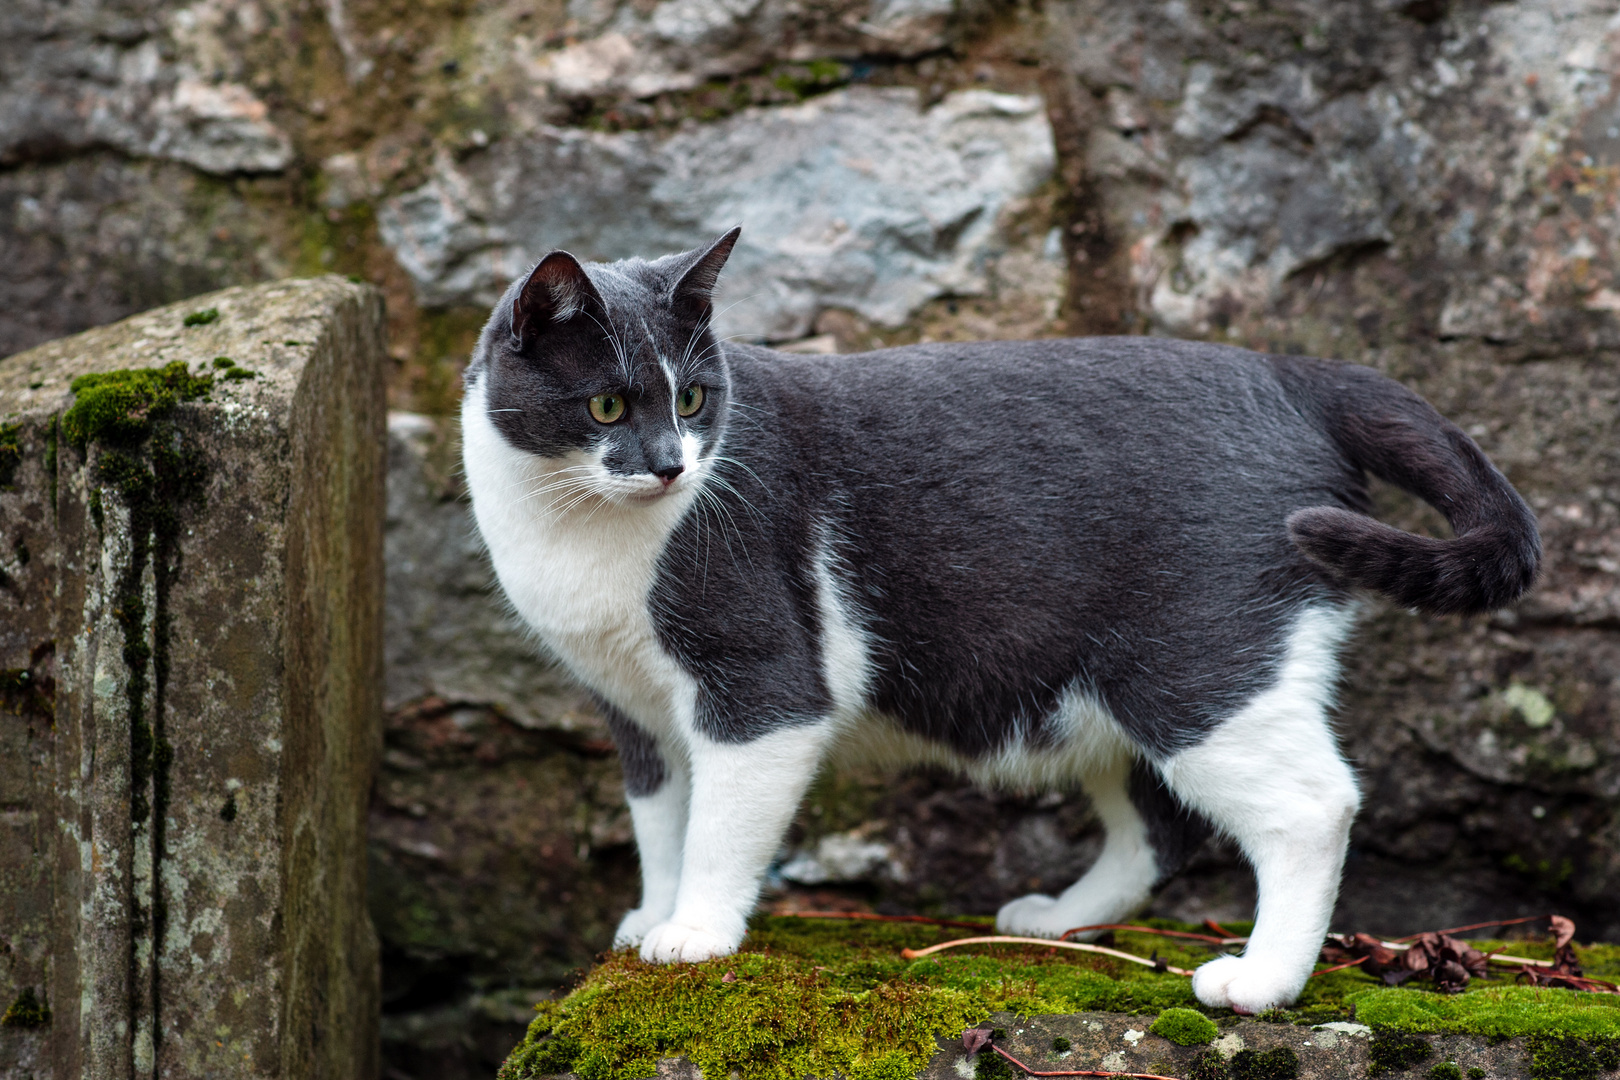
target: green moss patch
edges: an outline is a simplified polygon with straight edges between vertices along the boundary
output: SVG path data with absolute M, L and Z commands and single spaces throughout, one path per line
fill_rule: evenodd
M 1102 1011 L 1157 1015 L 1150 1030 L 1183 1045 L 1203 1045 L 1217 1034 L 1216 1020 L 1231 1014 L 1200 1007 L 1186 978 L 1107 957 L 1041 946 L 978 946 L 907 961 L 900 952 L 975 933 L 916 924 L 766 917 L 757 918 L 740 954 L 700 964 L 669 967 L 644 964 L 627 951 L 610 955 L 565 1000 L 543 1004 L 526 1037 L 500 1070 L 500 1080 L 521 1080 L 573 1070 L 586 1080 L 632 1080 L 651 1075 L 659 1058 L 685 1056 L 710 1076 L 736 1075 L 741 1080 L 785 1080 L 839 1074 L 850 1079 L 914 1077 L 933 1058 L 936 1036 L 952 1037 L 1001 1010 L 1024 1016 Z M 1620 998 L 1519 986 L 1503 980 L 1477 980 L 1459 996 L 1412 988 L 1391 989 L 1354 968 L 1311 979 L 1299 1004 L 1268 1019 L 1298 1024 L 1351 1018 L 1374 1027 L 1373 1068 L 1384 1071 L 1408 1069 L 1433 1055 L 1426 1034 L 1541 1035 L 1592 1040 L 1620 1032 Z M 1211 1049 L 1194 1063 L 1191 1074 L 1259 1080 L 1297 1076 L 1299 1060 L 1285 1048 L 1223 1056 Z M 1118 930 L 1116 948 L 1190 969 L 1214 955 L 1201 944 Z M 1579 959 L 1591 974 L 1608 978 L 1620 957 L 1611 946 L 1582 947 Z M 1551 947 L 1516 941 L 1513 952 L 1532 956 Z M 1002 1059 L 982 1053 L 978 1065 L 993 1071 Z M 1160 929 L 1193 929 L 1153 919 Z
M 1300 1067 L 1297 1052 L 1290 1047 L 1283 1046 L 1264 1051 L 1242 1050 L 1234 1054 L 1230 1063 L 1230 1074 L 1233 1080 L 1295 1080 L 1299 1075 Z
M 21 424 L 16 423 L 0 424 L 0 490 L 8 490 L 12 488 L 16 471 L 22 460 L 20 441 Z
M 1535 1034 L 1529 1041 L 1531 1056 L 1530 1074 L 1533 1080 L 1596 1080 L 1600 1073 L 1620 1069 L 1620 1038 L 1611 1037 L 1588 1040 Z
M 32 988 L 24 988 L 0 1018 L 0 1026 L 29 1029 L 44 1027 L 50 1023 L 52 1014 L 47 1005 L 41 1001 Z
M 897 1080 L 910 1077 L 934 1054 L 934 1032 L 960 1030 L 983 1017 L 984 1010 L 970 994 L 898 981 L 882 981 L 867 989 L 854 989 L 789 957 L 750 953 L 718 962 L 653 970 L 621 954 L 600 967 L 563 1008 L 537 1019 L 524 1046 L 502 1067 L 501 1077 L 535 1076 L 564 1064 L 589 1080 L 633 1080 L 654 1074 L 657 1060 L 673 1053 L 686 1054 L 709 1076 L 724 1076 L 735 1069 L 747 1076 L 791 1080 L 810 1075 Z
M 1188 1069 L 1188 1080 L 1230 1080 L 1230 1067 L 1224 1055 L 1219 1050 L 1209 1049 L 1193 1060 Z
M 899 953 L 966 933 L 921 925 L 873 924 L 766 917 L 756 920 L 742 953 L 704 963 L 669 967 L 644 964 L 625 951 L 608 958 L 563 1002 L 546 1006 L 500 1072 L 501 1080 L 519 1080 L 572 1069 L 587 1080 L 630 1080 L 651 1075 L 658 1058 L 684 1054 L 709 1075 L 739 1074 L 742 1080 L 799 1080 L 802 1076 L 840 1074 L 853 1080 L 912 1077 L 934 1056 L 936 1035 L 954 1035 L 1002 1009 L 1026 1015 L 1094 1010 L 1153 1011 L 1194 1004 L 1188 979 L 1100 957 L 1037 946 L 944 953 L 908 962 Z M 1120 933 L 1123 948 L 1149 953 L 1155 945 L 1172 965 L 1201 957 L 1157 938 Z
M 1171 1008 L 1162 1012 L 1149 1028 L 1150 1033 L 1161 1036 L 1182 1047 L 1205 1045 L 1215 1040 L 1219 1030 L 1215 1023 L 1200 1012 L 1185 1008 Z
M 1418 989 L 1369 989 L 1347 995 L 1347 1001 L 1354 1006 L 1357 1020 L 1376 1029 L 1413 1034 L 1463 1033 L 1502 1038 L 1550 1033 L 1582 1037 L 1611 1037 L 1620 1035 L 1620 996 L 1512 984 L 1495 981 L 1475 982 L 1465 994 L 1449 995 Z
M 204 397 L 214 385 L 212 374 L 192 375 L 183 361 L 174 361 L 161 368 L 132 369 L 80 376 L 70 386 L 77 400 L 61 417 L 61 432 L 70 444 L 82 452 L 90 441 L 124 444 L 141 441 L 150 433 L 152 423 L 179 403 Z
M 182 319 L 184 327 L 191 327 L 201 325 L 208 325 L 218 320 L 219 314 L 217 308 L 208 308 L 189 313 Z
M 114 583 L 111 608 L 122 637 L 121 656 L 127 671 L 124 693 L 129 726 L 130 826 L 133 834 L 148 834 L 156 863 L 166 851 L 167 808 L 174 751 L 165 731 L 171 617 L 169 596 L 181 568 L 182 515 L 203 502 L 207 479 L 206 458 L 193 427 L 174 413 L 177 404 L 205 397 L 213 386 L 213 374 L 193 375 L 182 360 L 157 368 L 132 369 L 80 376 L 70 386 L 77 399 L 60 417 L 60 434 L 93 464 L 89 508 L 99 534 L 104 535 L 108 524 L 102 496 L 104 491 L 127 510 L 128 553 Z M 132 917 L 149 922 L 155 940 L 163 940 L 167 918 L 167 894 L 159 889 L 146 910 L 137 902 Z M 147 574 L 153 581 L 149 608 Z

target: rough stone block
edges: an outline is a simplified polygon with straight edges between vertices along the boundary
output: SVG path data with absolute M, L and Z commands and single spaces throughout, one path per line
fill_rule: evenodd
M 0 839 L 0 1005 L 33 998 L 44 1006 L 0 1028 L 0 1077 L 373 1077 L 376 1067 L 377 945 L 364 906 L 366 801 L 379 744 L 384 479 L 383 306 L 373 289 L 329 277 L 226 290 L 39 347 L 0 362 Z

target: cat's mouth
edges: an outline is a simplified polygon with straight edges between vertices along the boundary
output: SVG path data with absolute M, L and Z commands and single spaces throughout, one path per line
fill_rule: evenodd
M 685 486 L 682 482 L 682 477 L 677 477 L 666 479 L 659 477 L 652 477 L 652 483 L 632 494 L 631 498 L 638 502 L 652 503 L 676 492 Z

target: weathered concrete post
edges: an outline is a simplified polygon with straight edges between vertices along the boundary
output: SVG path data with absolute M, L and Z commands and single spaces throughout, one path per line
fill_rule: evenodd
M 375 290 L 329 277 L 226 290 L 0 360 L 0 974 L 0 1078 L 214 1077 L 370 1079 L 376 1068 L 377 950 L 365 906 L 364 829 L 380 716 L 384 427 L 382 309 Z

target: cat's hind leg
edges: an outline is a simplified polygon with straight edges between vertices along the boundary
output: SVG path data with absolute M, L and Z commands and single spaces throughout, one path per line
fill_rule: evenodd
M 1193 990 L 1204 1004 L 1252 1014 L 1292 1003 L 1302 990 L 1321 948 L 1335 903 L 1351 823 L 1360 801 L 1354 776 L 1339 752 L 1326 715 L 1337 672 L 1336 650 L 1351 626 L 1349 611 L 1321 608 L 1306 610 L 1295 624 L 1276 682 L 1196 746 L 1169 757 L 1161 767 L 1171 791 L 1235 840 L 1255 869 L 1258 888 L 1256 922 L 1243 955 L 1219 957 L 1197 969 Z
M 640 905 L 623 916 L 612 941 L 615 948 L 640 945 L 649 929 L 667 920 L 674 909 L 680 876 L 690 786 L 687 764 L 676 755 L 668 753 L 642 728 L 604 706 L 620 758 L 641 868 L 642 898 Z
M 997 914 L 997 929 L 1003 933 L 1054 938 L 1075 927 L 1121 922 L 1146 906 L 1156 885 L 1175 872 L 1209 832 L 1209 825 L 1176 802 L 1154 771 L 1139 762 L 1120 766 L 1086 780 L 1084 787 L 1106 829 L 1105 847 L 1096 862 L 1079 880 L 1057 897 L 1035 894 L 1009 902 Z M 1077 935 L 1082 941 L 1094 938 L 1100 931 Z

